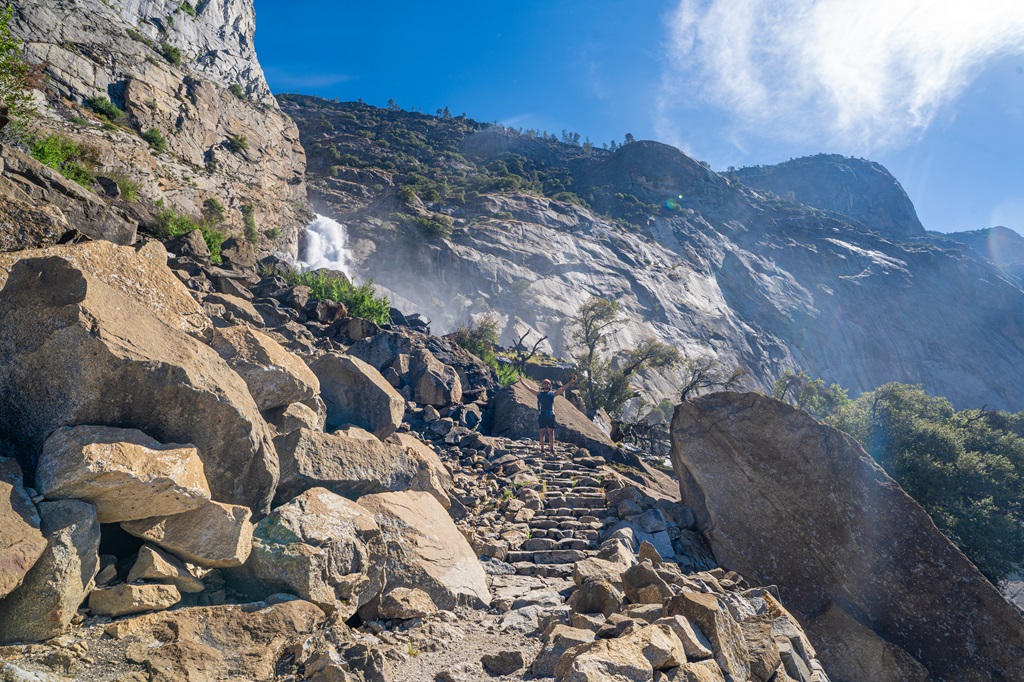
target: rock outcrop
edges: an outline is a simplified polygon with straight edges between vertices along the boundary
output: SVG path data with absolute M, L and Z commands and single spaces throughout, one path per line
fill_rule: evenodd
M 788 606 L 801 619 L 812 640 L 834 644 L 818 649 L 825 666 L 835 681 L 923 679 L 922 665 L 929 679 L 1005 680 L 1024 677 L 1024 618 L 934 525 L 926 513 L 850 437 L 777 400 L 756 394 L 719 393 L 680 404 L 673 420 L 673 460 L 683 491 L 719 562 L 764 584 L 777 584 Z
M 122 528 L 130 534 L 156 544 L 185 560 L 201 566 L 217 568 L 237 567 L 245 562 L 251 551 L 253 528 L 250 509 L 241 505 L 232 505 L 210 502 L 195 510 L 171 516 L 155 517 L 121 523 Z
M 770 191 L 781 198 L 842 215 L 895 241 L 902 241 L 925 238 L 925 233 L 912 202 L 898 181 L 881 165 L 864 159 L 850 158 L 832 154 L 819 154 L 774 165 L 741 168 L 726 175 L 753 189 Z
M 381 438 L 387 437 L 397 429 L 405 412 L 405 400 L 381 375 L 378 371 L 358 358 L 329 352 L 311 363 L 311 368 L 323 387 L 323 399 L 327 408 L 327 427 L 333 429 L 346 425 L 353 425 L 367 430 Z
M 241 235 L 248 214 L 252 215 L 261 248 L 272 251 L 276 241 L 284 248 L 295 243 L 299 229 L 310 219 L 303 177 L 305 158 L 294 123 L 281 112 L 268 87 L 254 51 L 255 11 L 251 0 L 188 4 L 189 12 L 183 3 L 135 1 L 113 5 L 93 0 L 66 2 L 37 2 L 19 6 L 11 26 L 16 36 L 23 39 L 28 62 L 43 65 L 49 99 L 43 133 L 58 132 L 95 154 L 94 176 L 108 180 L 78 191 L 87 194 L 110 186 L 118 195 L 117 178 L 130 177 L 138 189 L 138 202 L 121 197 L 112 213 L 129 218 L 119 221 L 133 232 L 140 219 L 150 223 L 158 201 L 185 214 L 199 215 L 206 200 L 215 199 L 225 208 L 226 228 Z M 89 100 L 105 97 L 122 111 L 116 128 L 90 111 Z M 103 203 L 85 198 L 69 198 L 61 209 L 87 213 Z M 104 226 L 95 221 L 72 225 L 95 236 L 110 237 L 91 228 Z M 141 135 L 157 130 L 164 142 L 153 147 Z
M 16 440 L 32 472 L 45 437 L 58 427 L 80 424 L 130 425 L 163 442 L 193 443 L 198 449 L 214 499 L 267 510 L 278 478 L 278 462 L 268 428 L 242 379 L 209 347 L 181 331 L 190 324 L 171 308 L 142 305 L 136 298 L 105 283 L 104 267 L 126 287 L 136 286 L 147 297 L 153 284 L 140 281 L 138 269 L 120 267 L 117 258 L 99 263 L 56 255 L 17 261 L 0 295 L 0 430 Z M 188 297 L 186 289 L 171 279 L 169 284 Z M 82 247 L 66 247 L 72 254 Z

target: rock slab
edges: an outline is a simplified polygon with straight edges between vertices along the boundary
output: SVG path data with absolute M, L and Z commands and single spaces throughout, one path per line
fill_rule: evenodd
M 7 595 L 19 585 L 27 572 L 41 555 L 47 543 L 40 530 L 40 519 L 36 508 L 23 487 L 22 470 L 13 458 L 0 458 L 0 598 Z
M 776 584 L 814 642 L 844 635 L 827 630 L 847 617 L 861 626 L 844 634 L 862 640 L 867 629 L 881 640 L 871 650 L 861 642 L 858 649 L 882 651 L 885 643 L 903 650 L 926 668 L 931 679 L 1024 679 L 1024 618 L 935 526 L 924 510 L 901 489 L 852 438 L 779 401 L 757 394 L 717 393 L 678 405 L 672 424 L 673 463 L 681 482 L 684 500 L 691 506 L 720 563 L 763 584 Z M 833 654 L 839 648 L 822 647 L 818 653 L 833 680 L 863 679 L 848 657 Z M 905 666 L 889 666 L 877 679 L 903 679 Z M 822 618 L 833 605 L 843 611 L 845 618 Z

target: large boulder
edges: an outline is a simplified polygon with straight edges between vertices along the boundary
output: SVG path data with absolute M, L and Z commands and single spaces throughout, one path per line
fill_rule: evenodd
M 26 576 L 22 585 L 0 601 L 0 642 L 30 642 L 41 641 L 57 636 L 68 629 L 80 606 L 91 589 L 99 567 L 100 526 L 95 506 L 74 499 L 39 503 L 41 527 L 47 541 L 46 550 Z
M 24 201 L 5 195 L 3 179 L 0 179 L 0 251 L 6 252 L 37 248 L 53 244 L 70 232 L 71 228 L 63 214 L 57 207 L 49 205 L 39 205 Z
M 537 397 L 521 384 L 516 383 L 499 391 L 494 398 L 493 435 L 516 439 L 536 439 L 539 433 L 538 420 Z M 607 435 L 564 397 L 557 396 L 554 403 L 555 416 L 559 427 L 556 431 L 556 440 L 572 443 L 608 460 L 636 464 L 635 458 L 630 457 L 614 444 Z
M 37 468 L 36 489 L 48 499 L 80 499 L 94 504 L 101 523 L 128 521 L 159 515 L 173 515 L 200 507 L 211 499 L 202 463 L 195 448 L 187 445 L 161 444 L 138 430 L 95 426 L 59 427 L 45 442 Z
M 329 433 L 304 428 L 300 428 L 277 438 L 275 442 L 280 457 L 281 473 L 277 499 L 283 502 L 311 488 L 322 487 L 352 499 L 368 494 L 408 489 L 419 476 L 420 467 L 418 458 L 410 454 L 408 448 L 394 442 L 383 441 L 363 429 L 352 426 Z
M 463 390 L 460 377 L 454 367 L 445 364 L 440 361 L 429 351 L 424 348 L 417 351 L 412 360 L 410 372 L 413 378 L 409 382 L 412 388 L 414 401 L 420 404 L 442 407 L 461 403 Z
M 17 587 L 48 545 L 40 530 L 40 519 L 36 508 L 24 488 L 21 469 L 14 459 L 0 457 L 0 598 L 4 597 Z
M 128 651 L 133 661 L 146 666 L 156 680 L 271 680 L 278 676 L 277 665 L 286 648 L 294 642 L 308 638 L 326 618 L 321 609 L 307 601 L 296 600 L 267 606 L 262 603 L 190 608 L 145 615 L 116 622 L 105 628 L 111 638 L 130 642 Z
M 212 346 L 245 381 L 253 398 L 261 411 L 265 411 L 295 403 L 313 404 L 320 391 L 320 383 L 316 376 L 302 360 L 265 334 L 244 326 L 236 326 L 215 330 Z
M 384 571 L 386 578 L 385 593 L 397 587 L 417 588 L 425 592 L 439 609 L 449 610 L 458 605 L 480 606 L 489 605 L 491 598 L 483 569 L 471 547 L 439 502 L 428 493 L 409 491 L 377 494 L 360 497 L 359 504 L 371 511 L 386 543 L 386 553 L 377 559 Z
M 250 509 L 241 505 L 229 505 L 216 502 L 210 502 L 195 510 L 170 516 L 160 516 L 122 523 L 121 527 L 130 534 L 154 543 L 178 557 L 193 564 L 215 568 L 237 567 L 243 564 L 250 554 L 253 529 Z
M 124 246 L 113 259 L 86 258 L 76 247 L 63 247 L 59 255 L 17 261 L 0 296 L 0 429 L 16 441 L 29 469 L 33 469 L 45 437 L 56 428 L 81 424 L 100 424 L 137 427 L 159 441 L 192 443 L 198 448 L 214 499 L 267 511 L 279 473 L 269 430 L 243 380 L 208 346 L 186 333 L 185 328 L 195 327 L 168 303 L 169 293 L 153 291 L 154 282 L 145 277 L 155 271 L 167 276 L 160 284 L 189 297 L 182 284 L 150 258 Z
M 253 550 L 244 566 L 229 573 L 232 580 L 247 593 L 255 597 L 263 597 L 278 592 L 287 592 L 313 602 L 329 613 L 339 612 L 345 620 L 380 592 L 381 566 L 373 557 L 383 551 L 380 530 L 371 513 L 358 504 L 322 488 L 314 488 L 303 493 L 288 503 L 276 508 L 256 526 L 253 537 Z
M 327 428 L 335 428 L 345 425 L 354 425 L 367 430 L 382 438 L 386 437 L 395 431 L 401 423 L 405 412 L 405 400 L 383 377 L 377 370 L 357 358 L 329 352 L 310 364 L 312 371 L 319 380 L 323 399 L 327 407 Z
M 924 510 L 897 485 L 851 437 L 780 401 L 757 394 L 718 393 L 678 405 L 672 424 L 673 462 L 680 479 L 684 500 L 691 506 L 719 562 L 758 583 L 778 585 L 789 609 L 801 620 L 811 640 L 844 643 L 818 647 L 822 663 L 834 681 L 866 679 L 861 655 L 883 654 L 871 668 L 871 680 L 915 679 L 898 648 L 924 666 L 930 679 L 1024 679 L 1024 618 L 935 526 Z
M 408 455 L 416 461 L 417 472 L 409 485 L 409 489 L 431 493 L 445 509 L 450 509 L 451 503 L 448 492 L 452 487 L 452 479 L 437 453 L 428 445 L 413 435 L 406 433 L 396 433 L 388 440 L 393 440 L 406 449 Z

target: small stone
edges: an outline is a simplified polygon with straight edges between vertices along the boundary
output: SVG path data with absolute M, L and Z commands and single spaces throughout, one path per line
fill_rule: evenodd
M 423 591 L 418 589 L 398 587 L 391 590 L 381 598 L 381 602 L 377 612 L 381 618 L 406 620 L 416 618 L 423 618 L 437 613 L 438 609 L 429 596 Z
M 136 561 L 127 577 L 128 583 L 144 580 L 158 581 L 173 584 L 183 593 L 195 593 L 202 592 L 205 588 L 203 582 L 191 574 L 183 562 L 149 543 L 140 548 Z

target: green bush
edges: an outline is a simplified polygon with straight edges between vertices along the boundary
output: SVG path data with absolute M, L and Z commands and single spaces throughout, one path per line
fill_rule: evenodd
M 499 384 L 503 387 L 508 386 L 518 381 L 520 375 L 516 370 L 514 366 L 510 364 L 503 364 L 498 362 L 497 358 L 494 358 L 487 363 L 495 370 L 497 375 Z
M 157 50 L 157 47 L 153 40 L 139 31 L 133 28 L 130 28 L 125 31 L 129 37 L 138 42 L 142 43 L 151 49 Z
M 221 253 L 223 244 L 227 237 L 225 233 L 220 231 L 206 220 L 198 220 L 190 216 L 170 210 L 165 210 L 157 215 L 158 229 L 163 236 L 169 238 L 182 236 L 198 229 L 201 233 L 211 255 L 211 262 L 216 263 L 222 263 Z
M 105 96 L 97 96 L 99 97 L 89 98 L 86 102 L 89 108 L 94 112 L 108 121 L 115 124 L 121 121 L 124 117 L 124 112 Z
M 59 134 L 52 134 L 45 137 L 33 139 L 30 143 L 30 152 L 31 156 L 45 165 L 57 171 L 67 178 L 91 190 L 95 182 L 94 165 L 92 152 L 69 138 Z
M 168 43 L 162 43 L 159 48 L 160 54 L 169 62 L 175 66 L 180 67 L 184 61 L 180 49 Z
M 245 136 L 238 135 L 229 137 L 226 143 L 226 145 L 231 152 L 236 153 L 247 150 L 248 146 Z
M 390 324 L 390 301 L 385 297 L 376 295 L 372 285 L 372 280 L 361 285 L 356 285 L 345 278 L 333 276 L 324 271 L 298 270 L 289 274 L 285 279 L 293 286 L 300 285 L 310 287 L 310 297 L 317 300 L 332 300 L 344 303 L 350 316 L 364 318 L 379 324 Z
M 498 326 L 497 319 L 489 314 L 484 316 L 477 322 L 459 326 L 450 336 L 451 340 L 467 351 L 485 361 L 494 357 L 495 346 L 498 342 Z
M 117 185 L 123 198 L 130 202 L 137 201 L 141 187 L 139 183 L 122 174 L 110 174 L 109 176 Z
M 204 220 L 208 223 L 215 226 L 221 224 L 225 220 L 226 216 L 223 204 L 217 198 L 207 198 L 204 202 L 202 212 Z
M 391 217 L 399 222 L 416 226 L 429 237 L 447 238 L 451 236 L 453 222 L 451 217 L 441 214 L 436 214 L 429 216 L 411 216 L 404 214 L 395 214 Z
M 10 126 L 7 132 L 13 132 L 19 137 L 24 134 L 26 121 L 35 114 L 36 109 L 29 82 L 33 70 L 23 58 L 23 42 L 12 34 L 10 24 L 14 10 L 13 4 L 5 4 L 0 10 L 0 104 L 9 107 Z
M 243 217 L 245 238 L 255 247 L 259 241 L 259 234 L 256 223 L 254 213 L 254 209 L 252 205 L 242 205 L 241 210 Z
M 189 2 L 186 1 L 181 3 L 180 10 L 193 18 L 196 18 L 197 12 L 194 6 Z
M 247 100 L 247 95 L 245 90 L 239 83 L 234 83 L 229 86 L 229 91 L 240 100 Z
M 141 134 L 142 139 L 146 141 L 157 153 L 165 151 L 167 147 L 167 142 L 161 131 L 155 127 L 149 129 Z

